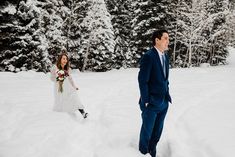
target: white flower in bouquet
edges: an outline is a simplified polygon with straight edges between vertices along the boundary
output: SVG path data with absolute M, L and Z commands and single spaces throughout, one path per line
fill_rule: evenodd
M 58 91 L 62 93 L 63 91 L 63 83 L 64 79 L 68 76 L 68 72 L 63 70 L 59 70 L 58 72 L 57 70 L 57 78 L 56 78 L 59 84 L 59 88 Z
M 59 70 L 57 73 L 58 77 L 57 75 L 57 81 L 63 81 L 65 78 L 65 71 L 63 70 Z

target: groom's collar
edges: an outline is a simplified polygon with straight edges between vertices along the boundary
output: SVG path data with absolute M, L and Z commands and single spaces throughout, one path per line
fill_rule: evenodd
M 164 55 L 164 52 L 161 52 L 158 48 L 154 46 L 154 47 L 158 53 L 160 55 L 158 56 Z

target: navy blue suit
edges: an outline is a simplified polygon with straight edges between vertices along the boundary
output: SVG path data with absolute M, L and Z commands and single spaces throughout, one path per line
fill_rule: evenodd
M 160 138 L 162 132 L 164 121 L 168 108 L 168 102 L 171 102 L 171 98 L 169 92 L 169 86 L 168 88 L 169 83 L 168 79 L 169 73 L 169 59 L 166 53 L 165 56 L 165 76 L 162 66 L 160 58 L 157 50 L 153 47 L 142 56 L 140 63 L 140 69 L 139 73 L 138 78 L 140 93 L 140 98 L 139 102 L 140 108 L 142 112 L 142 125 L 140 134 L 139 149 L 142 154 L 150 153 L 152 157 L 156 157 L 156 146 Z M 148 103 L 147 108 L 144 104 Z

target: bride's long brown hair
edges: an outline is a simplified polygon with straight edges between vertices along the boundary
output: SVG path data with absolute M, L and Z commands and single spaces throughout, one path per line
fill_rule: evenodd
M 60 69 L 62 69 L 61 62 L 61 60 L 63 56 L 66 56 L 67 60 L 67 64 L 65 65 L 64 70 L 68 71 L 70 67 L 70 64 L 68 54 L 67 56 L 66 50 L 62 50 L 62 52 L 59 56 L 56 64 L 58 69 L 62 70 Z

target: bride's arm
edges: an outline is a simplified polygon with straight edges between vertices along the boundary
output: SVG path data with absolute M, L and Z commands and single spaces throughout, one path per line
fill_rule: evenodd
M 70 83 L 71 83 L 72 87 L 73 87 L 78 90 L 77 86 L 75 84 L 71 75 L 71 69 L 68 70 L 68 76 L 69 74 L 68 78 Z
M 56 67 L 54 65 L 51 69 L 51 70 L 50 74 L 51 72 L 50 77 L 51 81 L 56 82 L 56 78 L 57 76 L 56 71 Z

